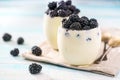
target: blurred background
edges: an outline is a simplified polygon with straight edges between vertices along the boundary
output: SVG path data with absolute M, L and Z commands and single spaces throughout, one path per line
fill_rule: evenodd
M 47 6 L 48 2 L 54 1 L 52 0 L 0 0 L 0 34 L 3 34 L 5 32 L 15 33 L 19 33 L 20 32 L 25 33 L 25 35 L 30 36 L 29 32 L 33 34 L 35 33 L 42 34 L 43 18 L 43 16 L 46 10 L 47 10 Z M 84 15 L 89 17 L 90 18 L 94 17 L 95 18 L 98 20 L 100 28 L 101 27 L 120 27 L 120 0 L 73 0 L 73 4 L 75 4 L 81 11 L 80 16 L 82 16 Z
M 47 8 L 48 1 L 49 2 L 54 0 L 0 0 L 0 30 L 2 27 L 2 30 L 7 29 L 7 27 L 19 27 L 18 31 L 22 30 L 23 31 L 22 27 L 27 28 L 29 29 L 32 25 L 32 28 L 34 25 L 34 29 L 31 30 L 33 30 L 39 31 L 39 30 L 42 25 L 42 22 L 44 13 Z M 77 4 L 76 5 L 81 11 L 80 15 L 84 15 L 90 17 L 90 18 L 93 17 L 97 18 L 101 27 L 119 27 L 120 25 L 120 0 L 73 0 L 73 4 Z

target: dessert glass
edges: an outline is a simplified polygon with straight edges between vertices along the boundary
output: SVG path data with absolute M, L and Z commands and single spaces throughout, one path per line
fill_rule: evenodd
M 50 17 L 50 16 L 45 14 L 44 17 L 44 30 L 46 38 L 48 42 L 51 46 L 53 49 L 58 49 L 57 40 L 57 34 L 58 28 L 62 23 L 62 21 L 64 17 Z
M 99 27 L 88 30 L 67 30 L 64 28 L 63 27 L 59 27 L 58 32 L 58 48 L 60 53 L 64 59 L 65 61 L 66 62 L 72 65 L 89 65 L 93 63 L 96 59 L 99 54 L 99 51 L 101 43 L 101 32 L 99 28 Z

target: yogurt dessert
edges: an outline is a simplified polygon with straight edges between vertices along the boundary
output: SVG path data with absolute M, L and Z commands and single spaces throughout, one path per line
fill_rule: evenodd
M 73 5 L 72 6 L 72 1 L 71 0 L 67 0 L 65 3 L 65 1 L 55 2 L 54 1 L 48 4 L 48 9 L 45 13 L 44 18 L 44 30 L 46 38 L 49 43 L 52 47 L 52 48 L 57 49 L 58 49 L 57 42 L 57 35 L 58 27 L 62 24 L 62 20 L 67 17 L 71 15 L 72 14 L 77 14 L 81 11 Z
M 66 62 L 72 65 L 88 65 L 93 63 L 96 59 L 99 53 L 99 51 L 101 43 L 101 34 L 100 29 L 99 29 L 97 20 L 93 18 L 89 19 L 88 18 L 84 16 L 80 18 L 78 15 L 73 14 L 73 15 L 70 16 L 69 19 L 64 19 L 63 24 L 62 22 L 62 27 L 59 27 L 58 32 L 58 46 L 60 54 L 62 55 Z

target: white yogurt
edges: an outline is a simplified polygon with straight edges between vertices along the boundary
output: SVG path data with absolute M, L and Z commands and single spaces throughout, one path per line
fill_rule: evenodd
M 99 51 L 101 43 L 101 33 L 99 28 L 96 28 L 88 30 L 79 30 L 81 31 L 73 30 L 68 30 L 68 31 L 65 29 L 61 27 L 59 27 L 58 32 L 58 46 L 60 54 L 62 55 L 66 62 L 72 65 L 88 65 L 93 63 L 96 59 L 99 53 Z
M 45 14 L 44 19 L 44 30 L 46 38 L 49 43 L 52 47 L 54 49 L 58 49 L 57 42 L 57 34 L 58 28 L 62 23 L 63 18 L 61 17 L 55 17 L 51 18 L 50 16 Z

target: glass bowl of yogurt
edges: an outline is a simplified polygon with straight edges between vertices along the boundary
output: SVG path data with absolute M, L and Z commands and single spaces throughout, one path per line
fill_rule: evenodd
M 71 15 L 69 18 L 69 19 L 64 20 L 64 21 L 61 27 L 59 27 L 58 32 L 58 48 L 60 53 L 66 62 L 72 65 L 89 65 L 93 63 L 97 58 L 98 54 L 99 56 L 99 51 L 101 43 L 101 32 L 99 26 L 98 28 L 98 23 L 96 19 L 93 18 L 89 19 L 88 18 L 84 16 L 80 18 L 78 15 Z
M 51 46 L 53 49 L 58 49 L 57 42 L 57 35 L 58 27 L 62 24 L 62 20 L 65 18 L 66 18 L 72 14 L 77 14 L 81 11 L 73 5 L 72 6 L 72 1 L 71 0 L 67 0 L 65 3 L 65 1 L 55 2 L 54 1 L 49 3 L 48 5 L 48 9 L 45 13 L 44 18 L 44 31 L 46 38 L 48 42 Z

